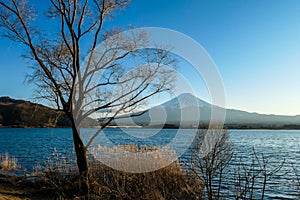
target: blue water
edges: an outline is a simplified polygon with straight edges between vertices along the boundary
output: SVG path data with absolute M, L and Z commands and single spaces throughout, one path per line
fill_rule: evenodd
M 285 158 L 285 163 L 283 167 L 269 182 L 266 192 L 266 199 L 295 199 L 299 197 L 295 185 L 295 178 L 292 166 L 299 170 L 300 168 L 300 131 L 296 130 L 229 130 L 231 140 L 233 144 L 236 155 L 243 158 L 247 162 L 251 162 L 249 157 L 253 147 L 258 155 L 262 154 L 268 159 L 270 167 L 277 166 Z M 33 167 L 39 163 L 43 163 L 53 156 L 54 147 L 61 156 L 72 158 L 74 157 L 72 135 L 71 129 L 32 129 L 2 128 L 0 131 L 0 156 L 7 152 L 11 156 L 16 157 L 23 168 L 31 173 Z M 92 145 L 100 143 L 100 144 L 109 146 L 117 144 L 131 144 L 133 143 L 141 145 L 155 146 L 168 144 L 175 141 L 176 147 L 179 152 L 184 150 L 184 148 L 194 134 L 194 130 L 185 130 L 181 133 L 176 132 L 178 130 L 166 129 L 158 131 L 154 129 L 124 129 L 129 135 L 125 133 L 120 129 L 106 129 L 95 141 Z M 94 130 L 86 129 L 83 133 L 86 142 Z M 187 134 L 182 137 L 177 138 L 177 134 Z

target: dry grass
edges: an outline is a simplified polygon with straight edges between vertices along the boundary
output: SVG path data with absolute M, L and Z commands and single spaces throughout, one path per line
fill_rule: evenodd
M 27 198 L 23 198 L 24 192 L 15 188 L 13 188 L 9 186 L 3 182 L 0 181 L 1 186 L 0 189 L 0 199 L 3 200 L 7 200 L 9 199 L 14 200 L 18 200 L 25 199 Z
M 196 180 L 191 176 L 182 171 L 178 163 L 174 162 L 166 167 L 153 172 L 137 173 L 129 173 L 116 170 L 103 165 L 103 164 L 94 162 L 92 166 L 90 184 L 91 191 L 96 194 L 100 194 L 107 199 L 182 199 L 196 199 L 202 191 L 202 182 L 198 179 Z
M 26 200 L 28 199 L 33 200 L 50 199 L 51 195 L 47 193 L 40 192 L 39 188 L 37 184 L 29 181 L 24 177 L 20 177 L 8 175 L 0 175 L 0 199 L 3 200 L 9 199 L 12 200 L 20 200 L 18 199 Z M 51 199 L 55 199 L 54 197 Z
M 192 176 L 183 171 L 177 161 L 172 162 L 168 165 L 156 171 L 139 173 L 133 173 L 117 170 L 107 166 L 92 158 L 90 164 L 89 184 L 90 188 L 89 194 L 83 196 L 79 193 L 81 184 L 76 167 L 58 156 L 54 162 L 49 160 L 43 168 L 38 167 L 34 175 L 39 178 L 35 184 L 45 193 L 49 193 L 60 199 L 72 199 L 76 198 L 81 199 L 140 199 L 148 200 L 167 199 L 198 199 L 202 192 L 202 183 L 199 179 Z M 150 166 L 162 166 L 157 163 L 167 164 L 175 154 L 171 153 L 167 148 L 153 147 L 139 147 L 135 145 L 127 145 L 116 148 L 100 147 L 96 148 L 117 154 L 118 155 L 124 150 L 128 153 L 146 153 L 143 155 L 148 156 L 150 161 L 143 164 L 139 162 L 134 164 L 131 159 L 130 163 L 128 157 L 120 158 L 122 164 L 128 163 L 124 167 L 134 166 L 138 163 L 142 169 L 151 162 L 154 163 Z M 170 157 L 166 160 L 167 155 Z M 135 160 L 138 161 L 138 156 Z M 133 154 L 137 156 L 138 154 Z
M 176 152 L 169 149 L 168 146 L 158 147 L 160 146 L 150 146 L 152 147 L 144 146 L 140 146 L 133 144 L 131 145 L 120 145 L 112 147 L 100 146 L 100 145 L 96 148 L 90 150 L 93 156 L 93 158 L 100 161 L 108 166 L 109 166 L 120 171 L 131 172 L 136 173 L 145 172 L 149 172 L 166 167 L 173 162 L 177 160 Z
M 0 172 L 13 172 L 20 168 L 20 166 L 19 166 L 17 158 L 9 156 L 9 155 L 10 154 L 6 153 L 3 155 L 0 154 Z

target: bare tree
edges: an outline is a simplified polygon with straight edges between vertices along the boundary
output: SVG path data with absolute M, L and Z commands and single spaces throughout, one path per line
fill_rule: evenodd
M 163 66 L 174 64 L 174 60 L 167 50 L 160 49 L 147 49 L 148 37 L 144 31 L 123 33 L 120 29 L 103 30 L 103 24 L 112 20 L 117 11 L 125 9 L 130 0 L 49 0 L 49 8 L 46 13 L 47 23 L 54 23 L 48 26 L 38 21 L 44 17 L 27 0 L 0 0 L 0 26 L 2 30 L 1 35 L 12 40 L 23 44 L 28 51 L 26 56 L 34 70 L 29 79 L 36 83 L 39 97 L 55 103 L 58 109 L 64 112 L 71 121 L 78 168 L 82 177 L 88 178 L 88 170 L 87 149 L 81 137 L 79 128 L 85 118 L 95 112 L 110 110 L 113 114 L 108 115 L 101 125 L 101 131 L 120 113 L 132 111 L 153 95 L 169 90 L 172 86 L 172 70 Z M 143 65 L 134 70 L 130 67 L 135 61 Z M 85 45 L 88 41 L 89 46 Z M 96 47 L 100 44 L 100 48 Z
M 256 154 L 255 154 L 257 162 L 263 178 L 263 184 L 261 198 L 263 200 L 264 198 L 266 186 L 268 181 L 273 178 L 273 177 L 283 166 L 285 162 L 285 158 L 282 162 L 280 162 L 278 166 L 271 168 L 273 167 L 269 165 L 269 161 L 265 158 L 264 154 L 261 154 L 261 160 L 258 158 Z
M 198 132 L 193 142 L 191 152 L 192 150 L 192 158 L 191 162 L 192 164 L 191 168 L 194 172 L 204 183 L 206 191 L 206 199 L 219 199 L 222 197 L 221 190 L 222 185 L 225 177 L 227 173 L 230 162 L 233 155 L 232 144 L 229 139 L 229 133 L 225 130 L 214 129 L 216 130 L 203 130 Z
M 226 130 L 201 130 L 196 136 L 191 147 L 191 170 L 202 180 L 205 187 L 205 199 L 222 199 L 227 197 L 224 194 L 226 191 L 231 198 L 240 199 L 255 199 L 259 193 L 256 191 L 261 190 L 261 194 L 260 198 L 264 200 L 265 191 L 269 181 L 280 171 L 286 161 L 284 159 L 274 167 L 262 153 L 260 157 L 256 152 L 254 147 L 251 156 L 251 160 L 247 157 L 248 162 L 244 162 L 243 157 L 237 158 L 234 156 L 233 145 L 230 141 L 229 134 Z M 230 186 L 234 186 L 234 195 L 230 191 Z M 229 186 L 225 192 L 224 189 L 225 185 Z
M 253 199 L 254 191 L 255 193 L 254 188 L 258 186 L 255 185 L 258 183 L 259 176 L 261 172 L 258 168 L 257 163 L 257 157 L 255 154 L 255 152 L 253 148 L 253 153 L 251 157 L 251 162 L 250 164 L 246 163 L 245 162 L 242 157 L 233 161 L 234 172 L 233 176 L 234 184 L 234 191 L 235 199 Z
M 261 193 L 261 199 L 264 199 L 265 195 L 266 186 L 268 185 L 268 181 L 274 177 L 282 168 L 286 160 L 282 160 L 277 166 L 270 166 L 269 162 L 262 153 L 259 157 L 253 147 L 251 158 L 251 163 L 248 163 L 242 160 L 241 158 L 235 162 L 233 162 L 233 166 L 235 166 L 234 178 L 235 188 L 235 199 L 253 199 L 257 198 L 254 192 L 261 187 L 262 192 Z

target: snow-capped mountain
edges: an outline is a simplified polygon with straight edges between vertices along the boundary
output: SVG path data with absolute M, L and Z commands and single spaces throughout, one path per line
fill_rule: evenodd
M 151 108 L 141 113 L 133 113 L 131 118 L 121 118 L 116 120 L 114 124 L 121 125 L 140 125 L 153 127 L 162 126 L 179 127 L 177 126 L 188 127 L 194 127 L 200 124 L 208 124 L 211 119 L 211 110 L 212 106 L 211 104 L 200 99 L 189 93 L 184 93 L 160 105 Z M 245 111 L 230 109 L 226 109 L 225 108 L 226 113 L 225 124 L 230 127 L 245 128 L 259 128 L 264 127 L 275 128 L 295 125 L 300 127 L 300 115 L 294 116 L 272 115 L 245 112 Z M 216 106 L 214 107 L 219 111 L 224 109 Z
M 196 97 L 190 93 L 184 93 L 174 98 L 169 101 L 166 102 L 161 105 L 162 106 L 166 108 L 168 108 L 167 107 L 176 109 L 181 108 L 193 106 L 202 107 L 211 107 L 211 104 L 208 103 Z

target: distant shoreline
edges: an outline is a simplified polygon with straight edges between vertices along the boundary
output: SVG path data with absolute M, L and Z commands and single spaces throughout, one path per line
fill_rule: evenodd
M 263 127 L 265 126 L 257 127 L 253 127 L 245 125 L 229 126 L 225 125 L 223 128 L 230 130 L 300 130 L 300 125 L 297 125 L 293 126 L 285 125 L 278 127 Z M 194 128 L 196 127 L 180 127 L 182 128 L 176 127 L 161 127 L 155 126 L 157 127 L 139 126 L 109 126 L 105 128 L 112 129 L 119 129 L 123 128 L 130 129 L 207 129 L 208 127 L 209 126 Z M 67 129 L 72 127 L 45 127 L 17 126 L 0 126 L 0 129 L 10 128 L 21 129 L 58 129 L 63 128 Z M 96 126 L 94 127 L 86 127 L 89 128 L 101 128 Z

